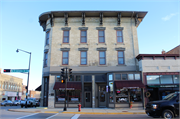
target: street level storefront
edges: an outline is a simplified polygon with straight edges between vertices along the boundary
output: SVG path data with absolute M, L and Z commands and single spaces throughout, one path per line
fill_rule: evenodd
M 140 72 L 121 72 L 117 73 L 113 73 L 90 75 L 75 75 L 75 74 L 68 80 L 67 85 L 67 107 L 76 107 L 79 103 L 84 107 L 99 107 L 118 108 L 129 107 L 131 102 L 133 103 L 133 107 L 143 107 L 143 88 L 145 88 L 145 86 L 142 82 L 140 74 Z M 55 79 L 56 81 L 54 85 L 53 90 L 55 91 L 54 98 L 54 107 L 57 108 L 64 107 L 65 95 L 65 83 L 61 83 L 60 81 L 61 77 L 57 75 Z
M 146 87 L 146 94 L 147 92 L 146 101 L 148 102 L 150 101 L 161 100 L 167 95 L 170 93 L 177 92 L 179 91 L 179 72 L 160 72 L 162 73 L 158 72 L 160 73 L 143 73 L 145 81 Z

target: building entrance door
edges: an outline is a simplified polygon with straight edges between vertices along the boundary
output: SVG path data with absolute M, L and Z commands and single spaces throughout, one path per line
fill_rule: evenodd
M 99 99 L 98 97 L 99 101 L 99 107 L 106 107 L 106 86 L 104 84 L 103 86 L 99 86 Z
M 85 107 L 92 107 L 91 102 L 91 92 L 85 92 Z

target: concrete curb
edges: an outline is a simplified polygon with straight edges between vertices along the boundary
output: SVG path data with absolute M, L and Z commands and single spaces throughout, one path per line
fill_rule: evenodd
M 147 114 L 144 112 L 69 112 L 63 111 L 65 112 L 53 111 L 40 111 L 42 110 L 30 111 L 20 110 L 8 109 L 8 111 L 19 112 L 34 113 L 56 113 L 71 114 L 101 114 L 105 115 L 103 114 L 107 115 L 110 114 L 108 115 L 117 114 L 125 114 L 123 115 L 130 114 Z
M 95 112 L 63 112 L 61 113 L 68 114 L 111 114 L 109 115 L 114 114 L 147 114 L 144 112 L 125 112 L 113 113 L 109 113 Z

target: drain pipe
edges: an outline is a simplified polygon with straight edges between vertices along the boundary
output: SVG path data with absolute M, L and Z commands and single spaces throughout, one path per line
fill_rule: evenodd
M 134 41 L 133 36 L 133 31 L 132 24 L 133 26 L 132 21 L 134 13 L 133 11 L 131 18 L 131 34 L 132 40 L 133 52 L 135 63 L 135 65 L 136 69 L 135 67 L 136 71 L 138 71 L 137 68 L 137 62 L 135 56 Z

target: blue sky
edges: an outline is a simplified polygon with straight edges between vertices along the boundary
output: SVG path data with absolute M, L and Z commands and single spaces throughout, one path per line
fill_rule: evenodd
M 148 12 L 144 19 L 138 27 L 137 29 L 138 33 L 139 49 L 139 54 L 160 54 L 162 50 L 168 51 L 180 44 L 180 29 L 179 31 L 180 25 L 180 12 L 180 0 L 63 0 L 0 0 L 0 68 L 5 69 L 28 69 L 29 61 L 29 54 L 22 52 L 16 53 L 16 48 L 21 49 L 32 53 L 31 58 L 31 65 L 29 85 L 29 90 L 34 89 L 41 85 L 42 75 L 43 53 L 44 49 L 45 33 L 42 28 L 39 24 L 38 19 L 39 15 L 43 13 L 48 11 L 79 10 L 107 10 L 130 11 L 146 11 Z M 23 78 L 23 82 L 26 86 L 27 82 L 27 74 L 15 73 L 8 73 L 8 75 L 12 75 L 18 77 Z

